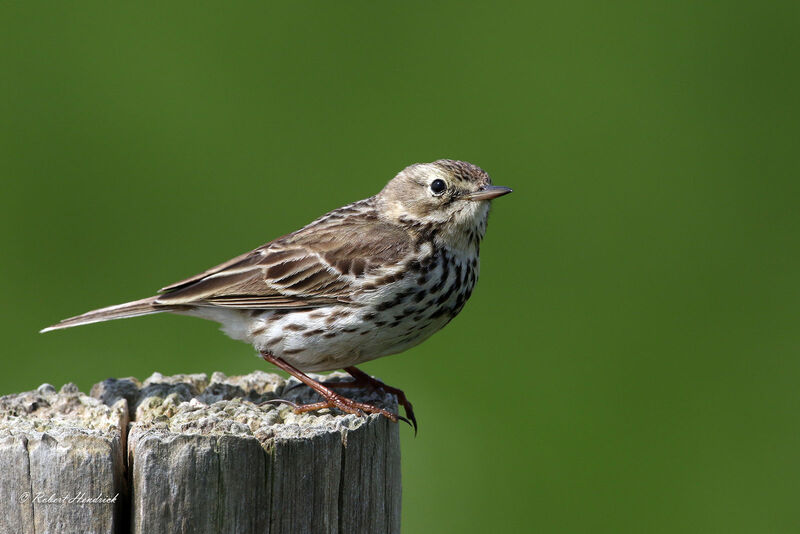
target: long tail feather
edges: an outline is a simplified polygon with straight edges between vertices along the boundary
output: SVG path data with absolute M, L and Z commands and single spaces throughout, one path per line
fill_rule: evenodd
M 168 311 L 168 308 L 156 307 L 153 304 L 157 297 L 154 296 L 139 300 L 94 310 L 77 316 L 65 319 L 56 324 L 45 328 L 40 331 L 42 333 L 54 330 L 67 328 L 92 323 L 151 314 Z

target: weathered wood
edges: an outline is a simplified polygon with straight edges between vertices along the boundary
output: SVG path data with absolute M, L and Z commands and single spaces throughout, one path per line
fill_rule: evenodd
M 287 405 L 260 404 L 278 398 L 304 403 L 318 400 L 309 389 L 275 375 L 257 372 L 234 378 L 215 372 L 209 380 L 205 374 L 164 376 L 157 373 L 141 383 L 134 379 L 110 379 L 92 387 L 92 398 L 79 394 L 74 386 L 65 386 L 59 394 L 47 384 L 35 392 L 0 398 L 0 467 L 4 474 L 0 488 L 0 507 L 7 507 L 8 524 L 0 519 L 0 532 L 69 532 L 268 532 L 272 534 L 326 532 L 400 532 L 400 459 L 398 426 L 379 416 L 361 417 L 323 412 L 295 415 Z M 52 504 L 43 511 L 37 503 L 21 503 L 18 495 L 32 485 L 62 495 L 78 491 L 120 495 L 116 507 L 110 505 L 78 508 Z M 72 407 L 71 418 L 58 427 L 63 432 L 32 430 L 39 420 L 52 421 L 51 412 L 66 404 Z M 394 397 L 347 388 L 348 396 L 396 410 Z M 96 443 L 100 429 L 108 443 L 105 448 Z M 92 443 L 71 436 L 85 436 L 91 430 Z M 43 463 L 52 471 L 40 476 Z M 333 375 L 327 379 L 342 379 L 345 375 Z M 88 458 L 82 464 L 72 458 Z
M 122 532 L 126 527 L 125 433 L 128 417 L 126 401 L 122 399 L 110 406 L 79 392 L 75 384 L 66 384 L 58 393 L 50 384 L 44 384 L 35 391 L 0 398 L 0 518 L 0 533 L 59 533 L 72 531 L 90 533 Z

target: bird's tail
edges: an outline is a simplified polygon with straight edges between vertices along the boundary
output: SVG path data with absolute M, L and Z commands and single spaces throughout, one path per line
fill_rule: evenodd
M 153 304 L 158 297 L 154 296 L 143 299 L 90 311 L 81 315 L 65 319 L 51 326 L 45 328 L 40 331 L 42 333 L 54 330 L 67 328 L 92 323 L 151 314 L 167 311 L 169 308 L 161 307 L 157 307 Z

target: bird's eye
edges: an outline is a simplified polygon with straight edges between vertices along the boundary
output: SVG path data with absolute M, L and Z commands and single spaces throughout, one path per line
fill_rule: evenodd
M 440 195 L 444 192 L 446 188 L 446 184 L 444 180 L 440 179 L 435 179 L 430 185 L 431 192 L 435 195 Z

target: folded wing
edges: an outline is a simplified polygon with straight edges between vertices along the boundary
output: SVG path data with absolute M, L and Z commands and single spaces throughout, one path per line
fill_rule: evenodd
M 164 288 L 155 302 L 155 306 L 215 306 L 258 309 L 313 308 L 339 303 L 349 303 L 354 292 L 359 290 L 369 274 L 400 263 L 412 249 L 411 238 L 405 231 L 395 226 L 374 221 L 345 219 L 322 225 L 313 225 L 265 245 L 196 276 Z

